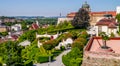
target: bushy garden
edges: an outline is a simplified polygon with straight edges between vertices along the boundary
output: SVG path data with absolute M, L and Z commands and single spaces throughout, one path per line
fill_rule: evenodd
M 74 31 L 70 31 L 74 36 L 74 42 L 73 42 L 71 51 L 66 55 L 63 55 L 62 58 L 62 62 L 63 62 L 65 66 L 81 66 L 83 55 L 83 49 L 87 42 L 88 36 L 89 36 L 86 31 L 84 31 L 83 29 L 87 29 L 85 28 L 89 27 L 90 24 L 89 23 L 90 15 L 89 17 L 89 12 L 85 9 L 83 8 L 84 7 L 80 8 L 73 19 L 71 24 L 76 28 L 80 30 L 81 28 L 82 30 L 81 32 L 77 33 L 76 30 L 74 34 Z
M 82 55 L 82 49 L 86 42 L 86 40 L 87 36 L 88 36 L 86 32 L 81 32 L 85 30 L 86 29 L 76 29 L 72 26 L 70 22 L 64 22 L 66 23 L 61 23 L 58 25 L 57 26 L 51 25 L 47 28 L 40 28 L 37 30 L 31 30 L 27 31 L 22 35 L 20 36 L 18 41 L 13 42 L 11 41 L 0 44 L 0 64 L 6 63 L 9 66 L 13 65 L 26 66 L 32 66 L 34 62 L 35 63 L 41 63 L 48 62 L 49 60 L 49 56 L 51 59 L 51 61 L 63 51 L 65 50 L 65 47 L 63 46 L 62 45 L 60 49 L 55 49 L 55 48 L 59 43 L 60 42 L 64 39 L 64 40 L 68 38 L 73 38 L 71 39 L 75 40 L 72 46 L 73 48 L 71 52 L 65 56 L 63 58 L 63 62 L 65 64 L 67 63 L 65 62 L 64 61 L 68 61 L 67 62 L 73 64 L 77 63 L 77 64 L 81 63 Z M 59 33 L 63 32 L 62 33 L 57 39 L 50 40 L 50 38 L 46 38 L 46 37 L 39 38 L 39 39 L 42 43 L 43 45 L 39 48 L 37 44 L 36 33 L 41 34 L 46 34 L 46 33 L 50 34 L 54 35 L 52 34 L 57 34 L 59 31 Z M 25 40 L 29 40 L 31 42 L 30 46 L 22 47 L 24 46 L 18 46 L 19 43 L 25 41 Z M 76 51 L 79 51 L 77 52 L 79 53 L 75 55 L 81 55 L 80 56 L 74 57 L 78 59 L 74 59 L 70 56 L 69 56 L 70 54 L 74 54 L 75 50 Z M 69 58 L 73 60 L 71 61 L 65 60 Z M 83 42 L 78 42 L 80 41 L 85 41 Z M 74 56 L 76 56 L 74 55 L 72 55 Z M 67 57 L 68 55 L 69 57 Z M 64 33 L 65 32 L 67 33 Z
M 87 31 L 85 31 L 81 32 L 81 33 L 74 41 L 72 45 L 72 49 L 71 50 L 68 54 L 63 56 L 62 58 L 62 62 L 63 62 L 65 66 L 80 66 L 82 62 L 83 54 L 83 49 L 87 42 L 87 39 L 89 35 L 85 32 Z

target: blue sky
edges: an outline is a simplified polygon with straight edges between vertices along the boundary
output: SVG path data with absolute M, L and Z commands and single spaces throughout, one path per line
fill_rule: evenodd
M 79 10 L 79 7 L 80 9 L 82 5 L 85 1 L 89 2 L 87 3 L 90 4 L 92 12 L 93 11 L 103 11 L 116 10 L 116 6 L 120 6 L 120 0 L 0 0 L 0 17 L 1 15 L 4 16 L 59 16 L 60 12 L 62 15 L 63 16 L 64 16 L 68 13 L 71 12 L 75 12 Z

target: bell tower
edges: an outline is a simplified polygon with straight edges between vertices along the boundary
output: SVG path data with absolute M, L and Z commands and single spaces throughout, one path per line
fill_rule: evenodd
M 86 0 L 84 4 L 82 4 L 82 8 L 89 12 L 90 12 L 90 6 L 87 2 Z

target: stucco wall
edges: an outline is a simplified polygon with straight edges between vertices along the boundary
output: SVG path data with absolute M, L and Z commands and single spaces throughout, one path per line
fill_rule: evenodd
M 118 29 L 118 27 L 116 28 L 111 28 L 113 29 L 106 27 L 108 26 L 102 26 L 102 32 L 104 32 L 109 35 L 113 32 L 116 36 Z M 98 36 L 99 33 L 98 32 L 99 27 L 97 26 L 95 26 L 96 35 Z
M 72 18 L 58 18 L 58 20 L 57 24 L 62 23 L 65 21 L 70 21 L 74 19 Z

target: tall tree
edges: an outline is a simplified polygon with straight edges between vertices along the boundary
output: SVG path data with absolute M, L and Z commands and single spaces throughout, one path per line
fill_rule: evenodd
M 120 31 L 120 14 L 117 14 L 116 17 L 117 21 L 119 24 L 119 33 Z
M 5 46 L 7 50 L 5 51 L 7 52 L 6 57 L 3 58 L 7 60 L 5 60 L 7 65 L 8 66 L 22 66 L 22 64 L 23 64 L 21 55 L 22 47 L 20 46 L 18 46 L 17 42 L 8 41 L 6 44 L 6 46 Z
M 87 28 L 89 25 L 89 18 L 90 20 L 89 12 L 84 9 L 85 8 L 80 8 L 80 9 L 76 14 L 73 20 L 72 21 L 72 25 L 76 28 Z

